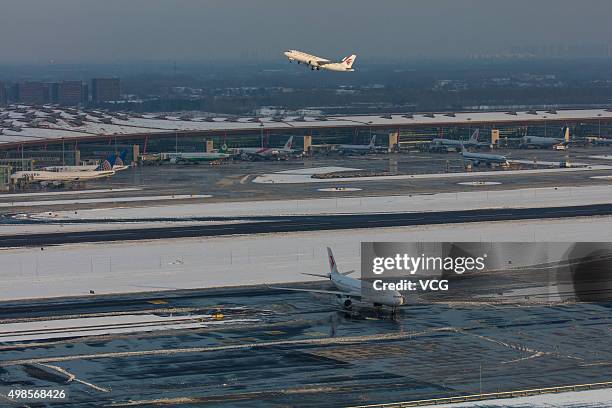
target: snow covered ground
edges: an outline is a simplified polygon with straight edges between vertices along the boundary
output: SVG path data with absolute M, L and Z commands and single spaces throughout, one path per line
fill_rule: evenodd
M 612 202 L 612 185 L 594 185 L 581 187 L 552 187 L 486 191 L 474 191 L 451 193 L 361 197 L 343 197 L 319 199 L 288 200 L 179 204 L 152 207 L 99 208 L 86 210 L 70 211 L 45 212 L 31 215 L 36 218 L 58 220 L 81 219 L 97 221 L 109 219 L 168 218 L 193 217 L 232 216 L 297 215 L 376 213 L 444 211 L 492 208 L 531 208 L 559 206 L 571 206 L 593 204 L 603 204 Z
M 460 408 L 475 407 L 498 408 L 575 408 L 579 407 L 584 408 L 603 408 L 612 406 L 612 391 L 609 389 L 602 389 L 598 390 L 594 390 L 570 392 L 555 394 L 547 394 L 532 396 L 493 400 L 477 401 L 467 403 L 430 405 L 422 406 L 426 408 L 432 407 L 443 408 Z
M 266 174 L 256 177 L 253 181 L 254 183 L 277 184 L 318 183 L 329 183 L 375 181 L 386 180 L 442 179 L 463 177 L 476 178 L 490 176 L 501 177 L 531 174 L 558 173 L 582 171 L 605 170 L 612 170 L 612 166 L 602 165 L 588 165 L 583 167 L 532 169 L 516 170 L 449 173 L 423 174 L 414 174 L 379 176 L 355 177 L 321 178 L 311 178 L 313 173 L 307 174 L 288 173 L 284 172 Z M 528 163 L 534 162 L 524 161 Z
M 327 167 L 321 167 L 298 169 L 294 169 L 282 171 L 277 172 L 276 174 L 294 174 L 309 175 L 327 173 L 345 171 L 358 171 L 363 169 L 340 167 L 329 166 Z
M 213 196 L 209 195 L 192 195 L 187 194 L 183 195 L 144 196 L 120 197 L 113 197 L 81 199 L 81 198 L 57 200 L 51 200 L 29 201 L 0 202 L 0 208 L 6 207 L 43 206 L 65 205 L 78 204 L 105 203 L 137 202 L 154 201 L 184 200 L 188 199 L 209 198 Z
M 85 194 L 113 193 L 120 192 L 139 191 L 143 188 L 135 187 L 131 187 L 129 188 L 103 189 L 77 190 L 65 191 L 50 191 L 31 193 L 0 193 L 0 200 L 11 199 L 17 197 L 23 197 L 36 198 L 42 196 L 74 195 Z
M 303 272 L 325 273 L 328 269 L 325 246 L 333 247 L 340 270 L 360 269 L 360 242 L 366 241 L 612 241 L 612 217 L 593 217 L 589 218 L 497 222 L 334 231 L 163 240 L 107 243 L 77 244 L 41 248 L 17 248 L 0 250 L 0 300 L 86 295 L 93 289 L 96 294 L 140 292 L 148 291 L 304 281 L 314 278 L 299 274 Z

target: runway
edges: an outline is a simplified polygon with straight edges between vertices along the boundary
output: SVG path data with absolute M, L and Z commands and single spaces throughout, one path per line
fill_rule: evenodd
M 477 222 L 490 221 L 521 220 L 601 216 L 612 214 L 612 203 L 580 206 L 533 208 L 512 208 L 432 212 L 413 212 L 382 214 L 327 215 L 307 216 L 290 216 L 237 218 L 204 217 L 193 221 L 225 220 L 230 221 L 238 220 L 241 222 L 221 225 L 199 225 L 150 228 L 137 228 L 122 230 L 109 230 L 18 235 L 8 235 L 0 237 L 0 247 L 21 247 L 55 245 L 72 243 L 126 241 L 177 238 L 292 232 L 372 228 Z
M 142 316 L 184 318 L 209 313 L 212 309 L 226 314 L 213 326 L 206 320 L 192 327 L 100 335 L 77 333 L 72 338 L 46 339 L 44 332 L 37 340 L 0 343 L 0 385 L 6 386 L 8 380 L 37 387 L 63 388 L 69 390 L 70 406 L 195 406 L 263 407 L 300 405 L 306 407 L 332 407 L 444 397 L 486 392 L 608 381 L 611 356 L 607 341 L 607 331 L 611 321 L 610 304 L 498 305 L 465 299 L 452 303 L 414 303 L 404 308 L 397 320 L 365 311 L 352 317 L 339 312 L 332 299 L 324 296 L 270 290 L 262 286 L 226 289 L 172 291 L 135 295 L 122 295 L 16 302 L 1 305 L 0 319 L 4 325 L 31 321 L 52 323 L 64 319 L 70 321 L 120 313 Z M 326 283 L 316 283 L 307 287 L 325 287 Z M 495 282 L 498 289 L 509 282 Z M 249 321 L 236 322 L 237 316 Z M 68 375 L 75 379 L 66 383 Z

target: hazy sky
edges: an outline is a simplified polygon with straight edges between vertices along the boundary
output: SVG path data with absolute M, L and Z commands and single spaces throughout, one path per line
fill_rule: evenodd
M 249 57 L 255 60 L 271 60 L 281 56 L 283 49 L 296 48 L 333 58 L 356 52 L 361 59 L 370 61 L 419 57 L 460 57 L 474 54 L 507 52 L 531 46 L 568 46 L 599 45 L 605 49 L 612 38 L 612 0 L 312 0 L 0 0 L 0 63 L 45 62 L 52 60 L 58 63 L 85 62 L 111 62 L 187 60 L 197 61 L 220 60 Z

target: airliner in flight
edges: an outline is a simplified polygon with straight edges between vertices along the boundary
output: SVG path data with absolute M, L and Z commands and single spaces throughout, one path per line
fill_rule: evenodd
M 356 59 L 356 55 L 351 55 L 342 59 L 340 62 L 333 62 L 327 59 L 323 58 L 296 50 L 289 50 L 283 53 L 289 60 L 291 62 L 295 61 L 299 64 L 306 64 L 313 70 L 318 70 L 323 69 L 338 72 L 352 72 L 356 71 L 352 67 Z

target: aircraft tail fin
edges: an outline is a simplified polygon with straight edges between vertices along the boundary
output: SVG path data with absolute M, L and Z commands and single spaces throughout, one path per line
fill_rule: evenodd
M 346 68 L 351 69 L 355 61 L 357 56 L 353 54 L 347 57 L 346 57 L 342 60 L 342 64 L 346 66 Z
M 127 157 L 128 152 L 127 148 L 120 153 L 120 154 L 115 156 L 115 164 L 114 162 L 113 166 L 123 166 L 125 165 L 125 161 Z
M 475 129 L 470 138 L 470 142 L 478 142 L 479 134 L 479 129 Z
M 563 136 L 565 143 L 569 143 L 570 141 L 570 128 L 567 126 L 566 125 L 563 129 Z
M 112 170 L 113 166 L 114 166 L 116 161 L 116 157 L 114 153 L 113 153 L 103 160 L 95 170 L 96 171 L 108 171 Z
M 374 148 L 375 144 L 376 135 L 373 135 L 368 145 L 368 146 L 372 148 L 373 146 Z
M 285 150 L 291 149 L 293 145 L 293 136 L 290 136 L 290 137 L 285 144 L 284 147 Z
M 468 153 L 467 152 L 463 143 L 461 143 L 461 148 L 462 154 Z
M 329 264 L 330 268 L 330 275 L 337 274 L 339 273 L 337 267 L 337 265 L 334 258 L 333 253 L 330 247 L 327 247 L 328 257 Z

